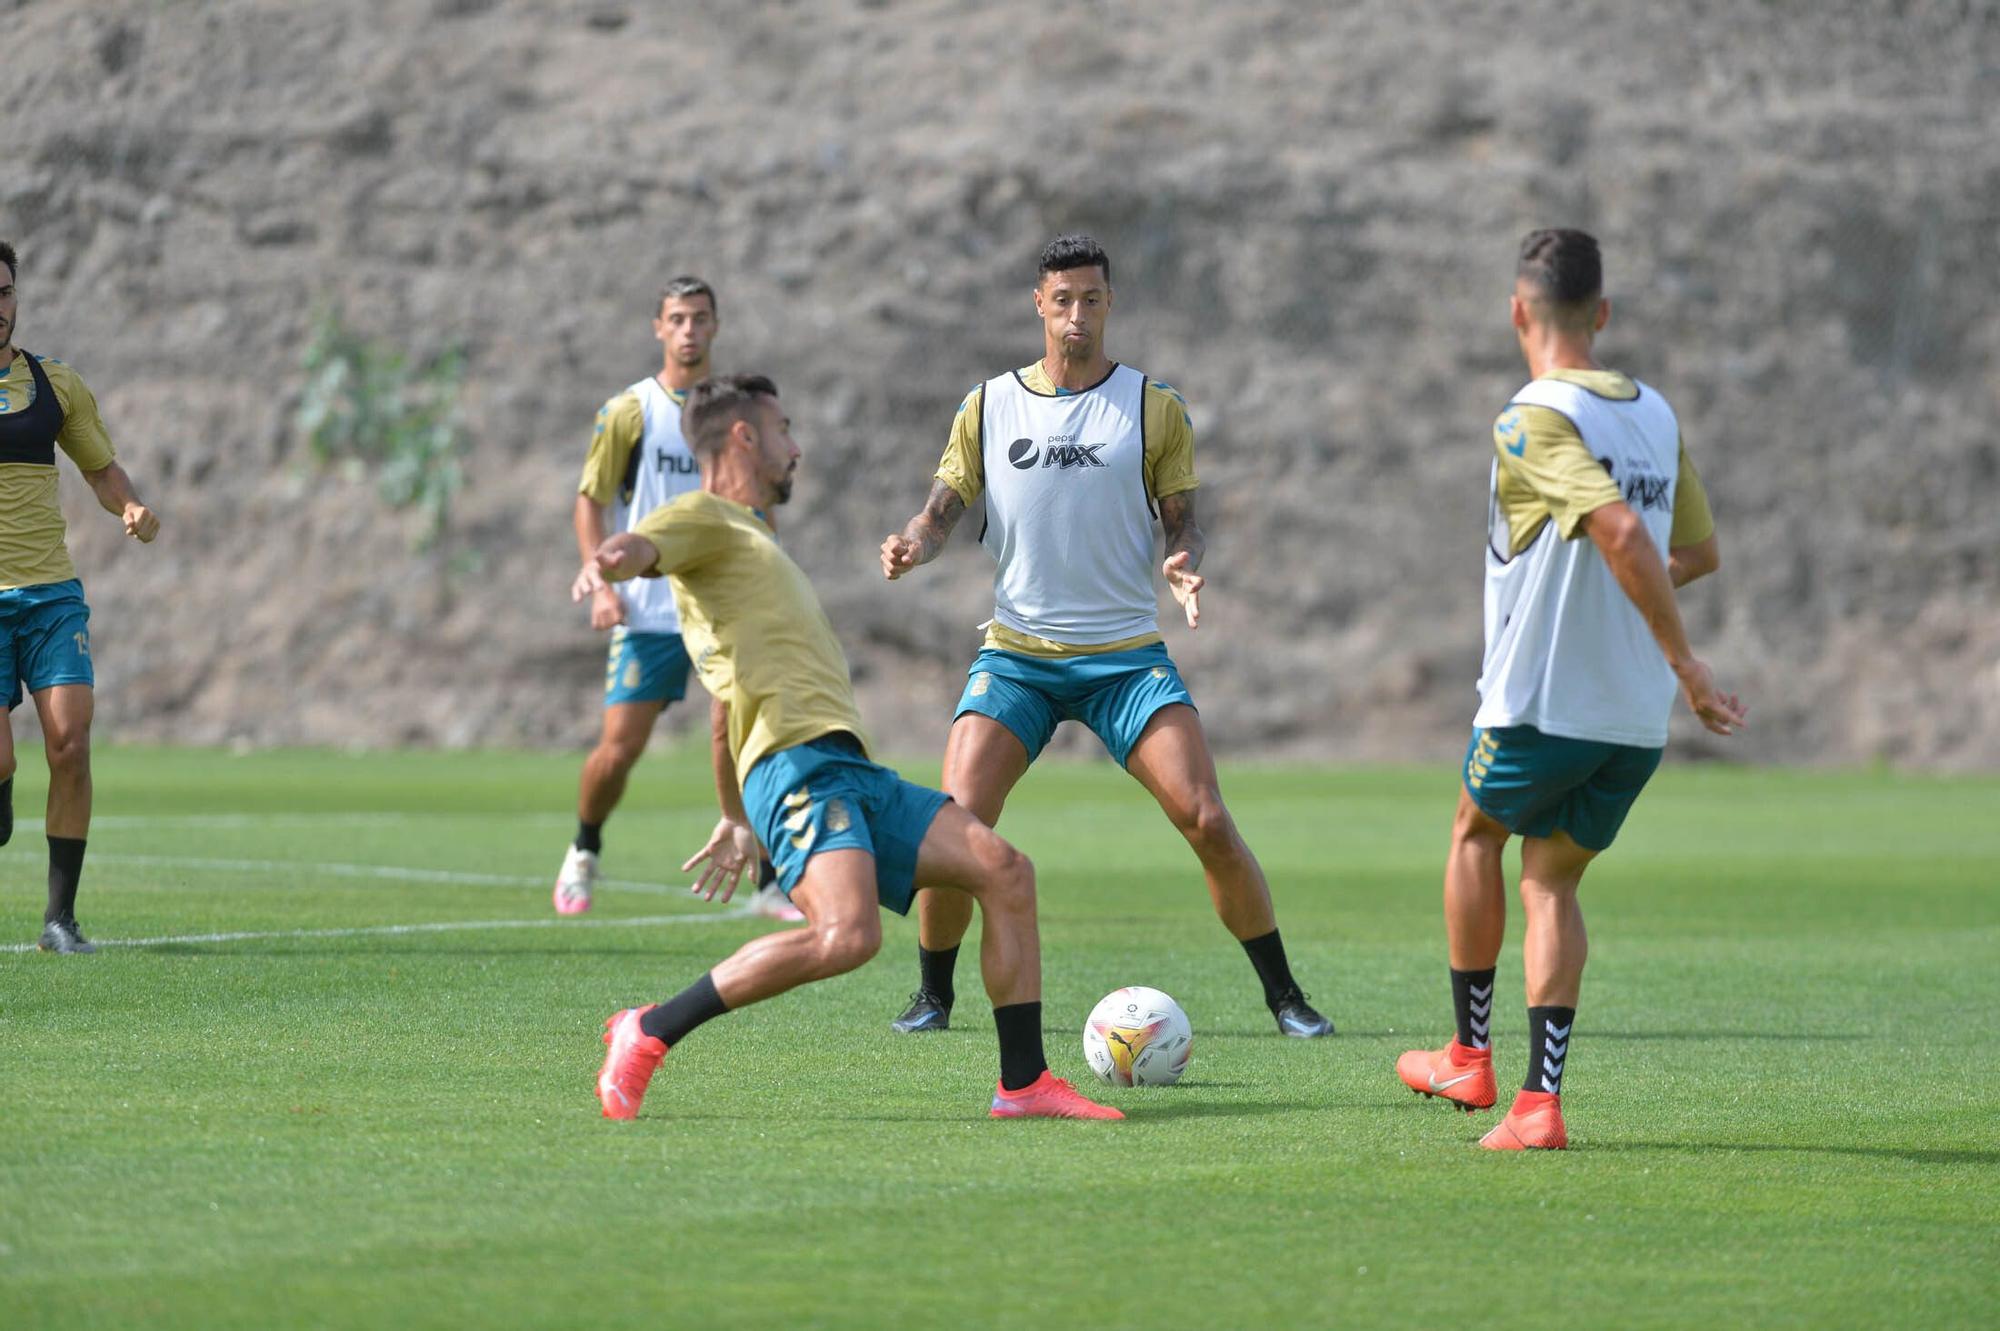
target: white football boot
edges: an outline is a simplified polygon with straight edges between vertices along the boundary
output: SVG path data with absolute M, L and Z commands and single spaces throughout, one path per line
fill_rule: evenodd
M 592 852 L 585 851 L 572 844 L 568 849 L 554 886 L 553 903 L 556 911 L 563 915 L 575 915 L 585 913 L 591 908 L 593 889 L 598 877 L 598 856 Z
M 776 883 L 772 882 L 757 890 L 750 899 L 750 906 L 753 913 L 764 918 L 791 923 L 801 922 L 805 918 L 803 912 L 790 901 L 779 888 Z

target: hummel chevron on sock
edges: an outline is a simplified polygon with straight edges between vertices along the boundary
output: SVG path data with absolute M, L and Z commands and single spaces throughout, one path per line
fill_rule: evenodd
M 1575 1013 L 1573 1007 L 1531 1006 L 1528 1010 L 1530 1034 L 1529 1063 L 1523 1090 L 1559 1095 Z
M 1490 1049 L 1490 1030 L 1495 968 L 1473 971 L 1450 970 L 1450 974 L 1458 1043 L 1472 1049 Z

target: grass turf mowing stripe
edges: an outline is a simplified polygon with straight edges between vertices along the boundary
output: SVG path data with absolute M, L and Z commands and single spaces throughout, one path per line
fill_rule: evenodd
M 756 912 L 745 906 L 714 914 L 679 914 L 581 920 L 557 918 L 430 922 L 341 928 L 222 932 L 142 938 L 97 938 L 90 940 L 100 947 L 132 948 L 287 939 L 324 939 L 556 927 L 567 929 L 602 927 L 649 927 L 726 922 L 756 917 Z M 0 944 L 0 953 L 25 953 L 37 950 L 35 944 Z

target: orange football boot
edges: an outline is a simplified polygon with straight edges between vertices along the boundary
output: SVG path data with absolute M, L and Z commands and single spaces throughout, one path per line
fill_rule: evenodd
M 1467 1112 L 1491 1108 L 1498 1099 L 1490 1049 L 1473 1049 L 1461 1044 L 1454 1038 L 1440 1051 L 1415 1050 L 1404 1053 L 1397 1061 L 1397 1074 L 1410 1089 L 1427 1097 L 1443 1098 Z
M 1506 1116 L 1479 1141 L 1480 1147 L 1495 1150 L 1567 1149 L 1567 1135 L 1562 1115 L 1559 1095 L 1524 1090 L 1519 1092 Z
M 1038 1079 L 1022 1089 L 1011 1091 L 997 1086 L 989 1116 L 996 1118 L 1037 1117 L 1110 1120 L 1124 1119 L 1122 1112 L 1114 1107 L 1098 1104 L 1085 1098 L 1067 1082 L 1045 1069 Z
M 640 1017 L 656 1004 L 638 1008 L 624 1009 L 606 1019 L 604 1041 L 609 1048 L 595 1085 L 604 1117 L 621 1120 L 636 1119 L 651 1077 L 669 1048 L 664 1042 L 643 1032 L 640 1025 Z

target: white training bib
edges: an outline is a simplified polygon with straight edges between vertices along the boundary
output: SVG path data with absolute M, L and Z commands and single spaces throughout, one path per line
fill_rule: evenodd
M 994 619 L 1009 630 L 1066 644 L 1089 646 L 1157 632 L 1157 605 L 1152 580 L 1153 514 L 1144 479 L 1144 374 L 1119 365 L 1097 386 L 1075 393 L 1045 395 L 1032 391 L 1013 372 L 988 381 L 983 392 L 981 450 L 988 523 L 980 540 L 997 562 Z
M 1564 541 L 1550 521 L 1527 549 L 1510 560 L 1501 556 L 1511 541 L 1496 499 L 1491 505 L 1484 602 L 1485 645 L 1476 728 L 1529 725 L 1549 735 L 1645 747 L 1663 747 L 1678 683 L 1646 624 L 1587 535 Z M 1663 561 L 1668 558 L 1680 457 L 1680 433 L 1676 415 L 1662 396 L 1642 383 L 1632 400 L 1611 399 L 1559 379 L 1539 379 L 1515 394 L 1513 404 L 1549 407 L 1571 420 L 1589 450 L 1606 468 L 1659 547 Z
M 643 435 L 628 464 L 627 479 L 608 515 L 611 530 L 624 533 L 654 509 L 701 485 L 698 465 L 681 432 L 681 404 L 650 375 L 628 389 L 640 400 L 644 422 Z M 614 585 L 625 607 L 627 631 L 645 633 L 680 633 L 680 621 L 668 578 L 637 578 Z

